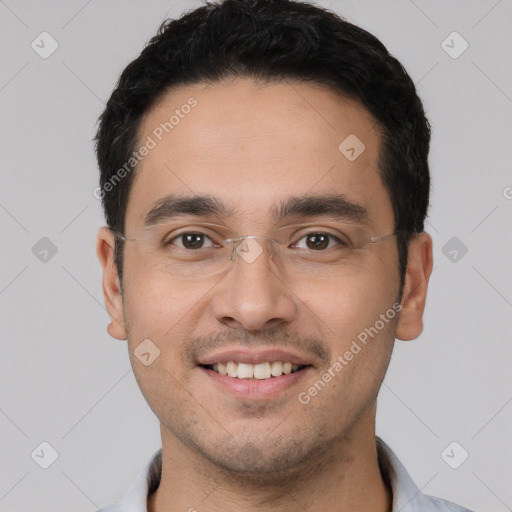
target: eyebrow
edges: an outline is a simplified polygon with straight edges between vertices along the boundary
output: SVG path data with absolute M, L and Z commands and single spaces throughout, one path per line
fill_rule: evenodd
M 276 224 L 292 217 L 316 217 L 325 216 L 330 217 L 334 220 L 350 221 L 362 224 L 368 220 L 368 212 L 365 207 L 350 200 L 343 194 L 311 194 L 303 196 L 293 196 L 271 207 L 269 213 L 269 220 Z M 218 198 L 209 195 L 199 196 L 177 196 L 172 194 L 158 200 L 147 214 L 144 223 L 146 227 L 171 220 L 177 217 L 190 215 L 195 217 L 206 216 L 220 218 L 232 218 L 237 211 Z

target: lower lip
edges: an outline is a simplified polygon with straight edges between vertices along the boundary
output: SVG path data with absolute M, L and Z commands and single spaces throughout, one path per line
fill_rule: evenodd
M 268 379 L 241 379 L 225 376 L 219 373 L 209 369 L 201 367 L 198 368 L 222 389 L 228 392 L 235 397 L 241 399 L 250 399 L 254 400 L 271 398 L 276 396 L 299 382 L 312 368 L 310 365 L 296 372 L 278 377 L 272 377 Z

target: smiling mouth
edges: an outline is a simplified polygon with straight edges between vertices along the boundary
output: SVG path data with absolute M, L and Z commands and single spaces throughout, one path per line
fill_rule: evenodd
M 239 363 L 235 361 L 229 361 L 225 363 L 218 363 L 210 365 L 199 365 L 203 368 L 213 371 L 222 375 L 236 379 L 259 380 L 264 380 L 276 378 L 298 372 L 312 365 L 299 365 L 280 361 L 266 362 L 255 364 Z

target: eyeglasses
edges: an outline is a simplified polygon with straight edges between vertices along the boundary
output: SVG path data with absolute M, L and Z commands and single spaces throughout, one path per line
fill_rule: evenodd
M 113 232 L 119 239 L 136 245 L 146 266 L 169 274 L 178 279 L 202 279 L 221 274 L 228 271 L 234 264 L 238 255 L 242 264 L 253 264 L 268 254 L 267 262 L 274 265 L 283 276 L 294 279 L 331 279 L 361 270 L 369 256 L 369 249 L 397 235 L 399 231 L 379 236 L 371 236 L 369 228 L 356 224 L 334 222 L 322 227 L 313 223 L 294 224 L 275 229 L 265 237 L 252 235 L 229 237 L 233 233 L 228 227 L 207 222 L 201 222 L 196 225 L 159 224 L 141 229 L 134 237 L 129 237 L 117 232 Z

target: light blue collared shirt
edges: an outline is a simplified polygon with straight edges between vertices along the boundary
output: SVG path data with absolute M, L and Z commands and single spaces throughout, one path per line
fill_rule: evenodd
M 379 465 L 384 479 L 388 481 L 391 487 L 393 496 L 393 503 L 392 512 L 472 512 L 467 509 L 442 499 L 422 494 L 394 453 L 383 441 L 377 438 L 377 443 L 379 458 Z M 159 484 L 161 475 L 161 448 L 153 456 L 150 461 L 141 471 L 134 482 L 125 495 L 123 501 L 115 503 L 98 512 L 147 512 L 147 503 L 148 495 L 155 491 Z

